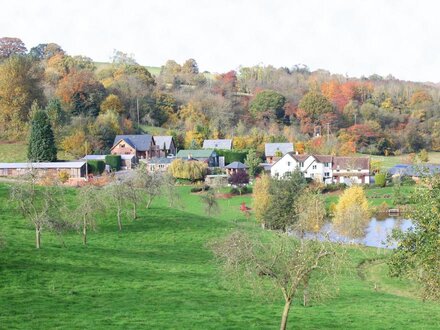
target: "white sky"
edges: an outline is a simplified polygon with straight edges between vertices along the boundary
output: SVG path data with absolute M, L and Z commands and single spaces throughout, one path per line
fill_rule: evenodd
M 440 82 L 440 21 L 439 17 L 440 1 L 416 0 L 411 1 L 403 0 L 242 0 L 147 0 L 143 1 L 121 0 L 17 0 L 2 2 L 0 13 L 0 36 L 19 37 L 25 42 L 28 49 L 40 43 L 57 42 L 71 55 L 86 55 L 97 61 L 108 61 L 114 49 L 134 54 L 137 61 L 142 65 L 159 66 L 171 58 L 180 63 L 189 58 L 195 58 L 201 71 L 224 72 L 245 65 L 267 64 L 290 67 L 300 63 L 308 65 L 312 70 L 320 68 L 336 73 L 358 76 L 376 73 L 384 76 L 391 74 L 400 79 Z

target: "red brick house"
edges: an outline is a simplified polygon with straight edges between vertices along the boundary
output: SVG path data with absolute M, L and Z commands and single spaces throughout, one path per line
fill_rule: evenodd
M 116 135 L 113 146 L 111 149 L 111 154 L 120 155 L 127 155 L 134 154 L 137 158 L 142 159 L 146 159 L 156 157 L 157 152 L 157 148 L 153 136 L 148 134 L 141 134 L 137 135 Z

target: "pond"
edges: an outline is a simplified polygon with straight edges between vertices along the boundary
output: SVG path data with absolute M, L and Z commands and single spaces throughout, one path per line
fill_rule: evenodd
M 372 217 L 365 231 L 365 237 L 358 239 L 351 239 L 338 234 L 332 227 L 331 223 L 326 224 L 321 231 L 322 234 L 328 234 L 330 241 L 362 244 L 366 246 L 392 249 L 397 246 L 397 242 L 387 242 L 388 237 L 394 229 L 399 229 L 404 232 L 410 230 L 413 226 L 412 221 L 404 218 L 388 216 L 384 218 L 376 217 Z

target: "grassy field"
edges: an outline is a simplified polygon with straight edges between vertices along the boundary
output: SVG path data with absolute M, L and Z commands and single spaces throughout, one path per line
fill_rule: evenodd
M 80 234 L 74 232 L 64 236 L 65 248 L 54 234 L 43 233 L 41 251 L 34 250 L 34 232 L 9 204 L 7 199 L 8 187 L 0 184 L 0 203 L 2 226 L 0 230 L 3 246 L 0 255 L 0 329 L 41 329 L 64 328 L 111 329 L 122 328 L 177 329 L 277 329 L 283 305 L 282 299 L 274 301 L 261 297 L 252 297 L 250 289 L 230 290 L 220 273 L 206 244 L 214 238 L 219 237 L 237 227 L 252 231 L 261 229 L 251 219 L 247 219 L 238 209 L 242 201 L 251 206 L 250 196 L 220 200 L 221 214 L 213 218 L 205 217 L 199 195 L 189 194 L 189 187 L 179 188 L 185 206 L 184 210 L 169 209 L 165 200 L 156 200 L 150 210 L 142 209 L 140 220 L 125 221 L 122 233 L 118 234 L 116 220 L 110 215 L 101 219 L 97 231 L 90 234 L 88 247 L 82 246 Z M 303 308 L 297 300 L 290 313 L 290 329 L 436 329 L 440 328 L 440 305 L 419 300 L 412 295 L 416 288 L 409 282 L 388 278 L 382 261 L 386 254 L 383 250 L 350 248 L 349 252 L 350 260 L 341 282 L 339 294 L 329 300 Z M 363 261 L 376 260 L 371 265 Z M 71 190 L 71 198 L 75 191 Z
M 382 206 L 380 205 L 387 204 L 391 208 L 396 206 L 393 202 L 393 187 L 374 187 L 367 189 L 365 189 L 365 193 L 370 204 L 373 207 Z M 333 203 L 337 203 L 340 195 L 343 191 L 338 191 L 338 192 L 327 194 L 325 196 L 326 205 L 329 206 Z M 416 186 L 401 186 L 401 194 L 404 196 L 409 197 L 414 190 Z
M 386 170 L 398 164 L 403 164 L 408 163 L 408 155 L 394 156 L 378 156 L 372 155 L 371 158 L 373 160 L 380 161 L 381 163 L 381 167 Z M 429 152 L 429 159 L 428 163 L 436 164 L 440 164 L 440 152 Z
M 13 143 L 0 143 L 0 162 L 27 162 L 27 144 L 24 142 L 17 142 Z M 73 158 L 62 151 L 58 151 L 58 155 L 57 156 L 59 160 L 70 160 Z

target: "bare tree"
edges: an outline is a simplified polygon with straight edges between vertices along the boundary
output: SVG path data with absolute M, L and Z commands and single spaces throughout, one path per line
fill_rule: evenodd
M 59 233 L 65 228 L 61 216 L 62 202 L 61 198 L 63 194 L 57 186 L 50 187 L 46 186 L 38 186 L 38 176 L 32 171 L 22 178 L 24 179 L 14 184 L 11 188 L 10 198 L 16 205 L 21 214 L 35 226 L 35 243 L 38 250 L 41 246 L 41 234 L 44 227 L 51 229 Z
M 142 195 L 140 189 L 142 186 L 143 179 L 143 175 L 138 170 L 134 170 L 131 174 L 124 182 L 126 186 L 126 196 L 127 200 L 131 202 L 132 208 L 132 217 L 134 220 L 137 219 L 137 207 L 139 203 L 142 199 Z
M 126 194 L 127 188 L 125 184 L 122 180 L 116 179 L 105 187 L 105 191 L 106 205 L 111 208 L 113 207 L 116 208 L 116 213 L 119 231 L 122 231 L 122 214 L 127 201 Z
M 79 221 L 82 227 L 83 244 L 87 246 L 87 230 L 90 226 L 90 228 L 95 229 L 96 223 L 95 219 L 97 214 L 102 211 L 104 207 L 102 199 L 100 195 L 99 188 L 90 184 L 80 188 L 77 198 L 77 207 L 75 210 L 75 215 Z
M 159 173 L 152 173 L 148 172 L 144 164 L 140 164 L 135 171 L 136 183 L 137 187 L 139 188 L 141 192 L 145 193 L 147 199 L 146 208 L 150 208 L 152 201 L 157 197 L 161 195 L 162 191 L 163 176 Z
M 165 173 L 162 177 L 162 192 L 165 197 L 167 197 L 169 207 L 173 207 L 182 209 L 183 207 L 182 201 L 175 184 L 176 180 L 175 179 L 171 174 L 167 173 Z
M 339 269 L 340 262 L 344 259 L 341 254 L 342 248 L 338 245 L 327 242 L 314 240 L 298 240 L 285 234 L 275 235 L 271 233 L 260 233 L 258 237 L 245 233 L 237 231 L 220 241 L 214 243 L 212 247 L 215 254 L 222 262 L 227 275 L 231 278 L 253 283 L 254 287 L 266 295 L 277 291 L 284 296 L 285 304 L 282 314 L 280 330 L 286 329 L 289 312 L 293 299 L 306 289 L 313 298 L 323 297 L 324 292 L 332 293 L 335 283 L 336 275 Z M 276 290 L 270 289 L 269 282 Z
M 215 192 L 212 190 L 208 190 L 206 193 L 201 196 L 201 200 L 205 206 L 205 212 L 206 212 L 208 216 L 210 216 L 214 213 L 219 213 L 220 211 L 217 199 L 216 200 Z

